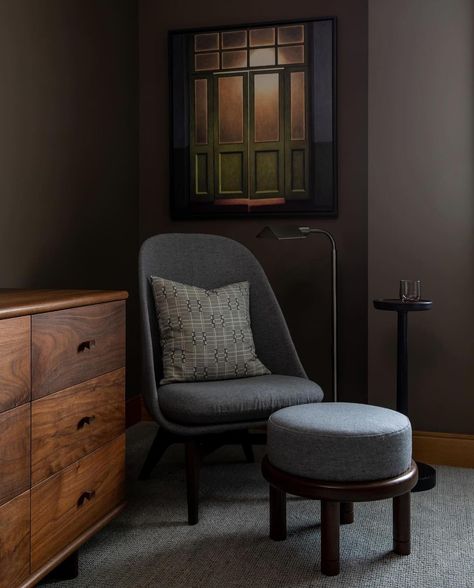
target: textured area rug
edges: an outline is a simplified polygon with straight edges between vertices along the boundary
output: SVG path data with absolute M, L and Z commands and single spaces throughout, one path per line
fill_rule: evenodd
M 261 475 L 259 464 L 246 464 L 240 447 L 223 448 L 206 459 L 202 471 L 200 523 L 190 528 L 186 522 L 186 502 L 182 447 L 171 448 L 157 467 L 150 482 L 137 482 L 137 475 L 156 431 L 154 423 L 141 423 L 128 431 L 128 506 L 120 516 L 81 549 L 79 578 L 54 585 L 58 588 L 96 588 L 195 587 L 222 588 L 241 587 L 264 588 L 359 587 L 370 588 L 474 588 L 474 469 L 438 467 L 438 485 L 433 491 L 412 494 L 412 554 L 406 558 L 392 553 L 391 500 L 355 505 L 355 523 L 341 527 L 341 574 L 335 578 L 320 575 L 320 503 L 290 496 L 288 500 L 288 539 L 282 542 L 273 542 L 268 537 L 268 519 L 267 486 Z

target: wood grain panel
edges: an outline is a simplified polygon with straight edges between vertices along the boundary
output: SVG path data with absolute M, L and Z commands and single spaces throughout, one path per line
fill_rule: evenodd
M 0 527 L 1 531 L 0 542 L 0 588 L 11 588 L 18 585 L 29 575 L 30 569 L 30 492 L 29 490 L 0 507 Z
M 30 345 L 31 341 L 30 332 L 31 317 L 20 317 L 9 319 L 0 320 L 0 412 L 13 408 L 29 401 L 31 384 L 30 371 Z
M 36 484 L 123 433 L 125 425 L 124 402 L 125 369 L 121 368 L 83 383 L 34 401 L 32 405 L 32 483 Z
M 32 535 L 31 572 L 35 571 L 97 521 L 121 503 L 124 498 L 124 486 L 125 434 L 33 488 L 31 492 Z
M 0 289 L 0 319 L 54 311 L 69 308 L 127 299 L 128 295 L 127 291 L 79 290 L 52 290 Z
M 30 405 L 26 404 L 0 414 L 0 434 L 1 438 L 0 449 L 0 504 L 7 501 L 28 488 L 30 484 Z
M 125 363 L 125 302 L 119 301 L 36 315 L 32 316 L 32 399 L 38 398 L 97 376 L 123 367 Z

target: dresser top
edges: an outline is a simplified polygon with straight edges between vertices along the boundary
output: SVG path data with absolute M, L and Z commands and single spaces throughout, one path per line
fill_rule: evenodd
M 54 290 L 0 289 L 0 319 L 47 312 L 82 306 L 109 302 L 128 299 L 128 293 L 125 291 L 107 290 Z

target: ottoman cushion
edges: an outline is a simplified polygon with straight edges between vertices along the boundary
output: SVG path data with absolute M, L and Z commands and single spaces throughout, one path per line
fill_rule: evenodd
M 290 474 L 312 479 L 343 482 L 348 481 L 370 481 L 398 476 L 410 467 L 412 455 L 412 442 L 410 421 L 406 416 L 392 410 L 380 407 L 360 404 L 339 403 L 305 404 L 282 409 L 272 414 L 268 424 L 268 459 L 276 467 Z

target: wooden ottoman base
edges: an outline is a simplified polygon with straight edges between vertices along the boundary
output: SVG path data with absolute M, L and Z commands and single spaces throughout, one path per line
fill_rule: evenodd
M 273 466 L 265 455 L 262 464 L 262 473 L 270 485 L 270 538 L 278 541 L 286 539 L 287 530 L 286 519 L 286 493 L 321 501 L 321 572 L 330 576 L 339 574 L 340 569 L 339 556 L 339 532 L 340 524 L 353 523 L 353 502 L 372 501 L 393 498 L 393 552 L 402 555 L 410 555 L 410 492 L 417 482 L 418 476 L 417 466 L 413 460 L 409 470 L 394 478 L 363 482 L 335 482 L 314 480 L 289 474 Z

